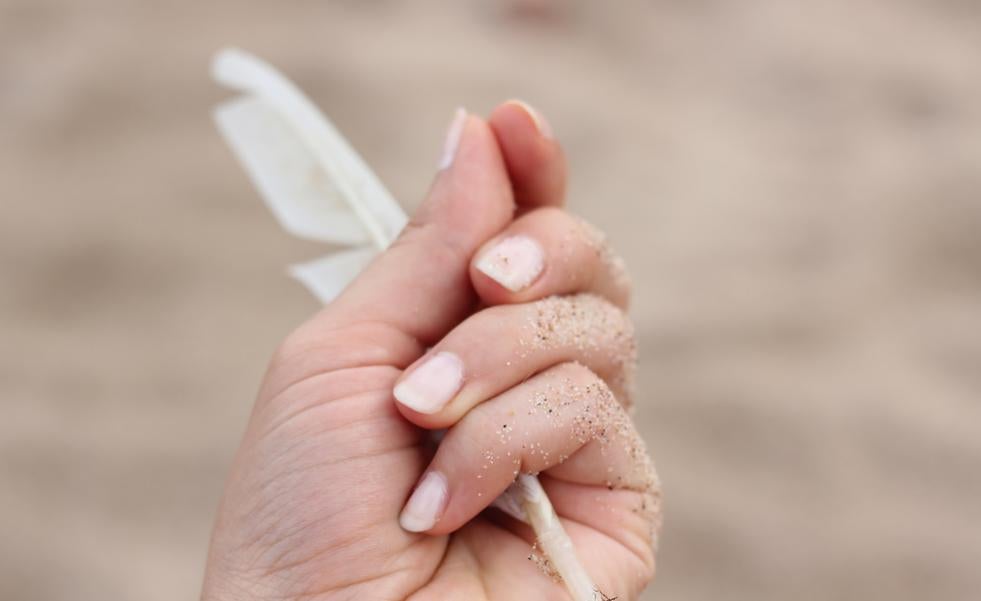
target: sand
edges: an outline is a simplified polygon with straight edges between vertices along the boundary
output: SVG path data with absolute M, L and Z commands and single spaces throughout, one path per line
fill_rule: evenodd
M 522 97 L 543 111 L 568 150 L 572 173 L 569 204 L 604 230 L 631 270 L 637 291 L 632 311 L 640 340 L 637 417 L 660 466 L 667 510 L 658 578 L 647 599 L 721 600 L 968 600 L 981 596 L 981 132 L 981 5 L 950 0 L 835 0 L 805 4 L 778 0 L 573 2 L 556 11 L 512 9 L 514 2 L 147 2 L 0 0 L 0 522 L 0 598 L 21 600 L 192 599 L 199 587 L 208 532 L 223 478 L 268 356 L 281 337 L 318 307 L 316 301 L 282 274 L 284 264 L 317 256 L 319 247 L 287 238 L 275 225 L 209 122 L 208 109 L 224 95 L 206 78 L 208 56 L 221 45 L 235 43 L 274 61 L 310 91 L 409 208 L 422 197 L 435 168 L 444 128 L 457 104 L 483 114 L 507 97 Z

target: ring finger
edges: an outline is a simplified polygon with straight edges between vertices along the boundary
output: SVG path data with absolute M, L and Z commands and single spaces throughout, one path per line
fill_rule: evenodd
M 399 517 L 405 530 L 441 534 L 455 531 L 487 507 L 511 485 L 518 473 L 540 473 L 557 514 L 571 519 L 576 528 L 569 531 L 578 549 L 585 549 L 582 558 L 598 581 L 627 581 L 653 567 L 652 543 L 660 521 L 659 483 L 644 444 L 629 417 L 602 380 L 581 365 L 565 363 L 545 371 L 472 410 L 448 432 Z

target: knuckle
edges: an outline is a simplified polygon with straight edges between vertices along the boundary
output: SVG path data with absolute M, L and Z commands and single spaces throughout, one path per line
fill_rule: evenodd
M 626 312 L 608 300 L 591 293 L 581 293 L 576 295 L 547 297 L 530 304 L 530 319 L 534 331 L 532 343 L 546 347 L 569 346 L 585 352 L 595 350 L 613 348 L 619 351 L 628 351 L 636 345 L 636 335 L 633 325 Z
M 571 398 L 576 399 L 584 408 L 610 419 L 615 415 L 626 415 L 607 381 L 588 367 L 576 361 L 570 361 L 558 365 L 550 370 L 551 380 Z
M 390 251 L 402 252 L 395 250 L 408 247 L 412 247 L 422 242 L 430 235 L 427 233 L 433 229 L 433 224 L 421 218 L 417 215 L 413 215 L 407 224 L 399 234 L 392 242 L 388 250 Z
M 406 253 L 421 261 L 435 265 L 445 266 L 449 269 L 459 268 L 464 269 L 468 262 L 468 249 L 437 224 L 424 218 L 414 216 L 385 252 L 387 253 Z
M 632 292 L 632 284 L 627 267 L 622 257 L 611 247 L 607 235 L 600 229 L 584 218 L 570 214 L 570 226 L 599 266 L 594 275 L 593 286 L 599 288 L 608 288 L 612 297 L 620 304 L 627 306 Z
M 569 382 L 574 385 L 582 387 L 589 386 L 606 386 L 601 378 L 587 366 L 577 361 L 568 361 L 555 366 L 552 371 L 554 376 Z

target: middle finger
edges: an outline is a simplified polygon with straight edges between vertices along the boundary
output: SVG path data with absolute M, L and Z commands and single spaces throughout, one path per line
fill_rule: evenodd
M 560 362 L 580 362 L 604 379 L 621 402 L 628 403 L 631 376 L 636 350 L 632 325 L 622 310 L 600 297 L 590 294 L 579 294 L 566 297 L 551 297 L 532 303 L 491 307 L 473 315 L 458 326 L 425 355 L 405 371 L 396 384 L 394 394 L 403 415 L 412 422 L 424 428 L 445 428 L 454 424 L 473 407 Z

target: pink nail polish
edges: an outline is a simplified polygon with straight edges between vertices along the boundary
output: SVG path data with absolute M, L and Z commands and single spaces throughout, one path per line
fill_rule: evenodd
M 393 394 L 398 402 L 420 413 L 430 414 L 438 412 L 456 395 L 463 383 L 463 362 L 456 354 L 449 352 L 439 352 L 411 371 L 405 379 L 395 386 Z
M 461 107 L 456 110 L 454 117 L 447 132 L 441 157 L 438 166 L 439 170 L 445 170 L 452 164 L 456 154 L 466 120 L 467 112 Z
M 482 254 L 475 265 L 478 270 L 487 275 L 512 292 L 517 292 L 526 288 L 534 282 L 544 268 L 544 253 L 540 245 L 532 238 L 522 235 L 515 235 L 503 239 Z
M 422 478 L 401 512 L 399 520 L 402 528 L 410 532 L 422 532 L 431 529 L 438 521 L 444 511 L 447 499 L 447 484 L 445 476 L 437 471 L 429 471 Z

